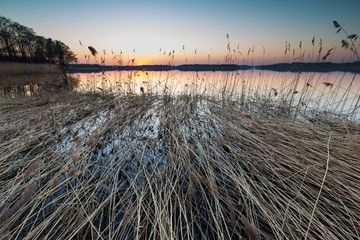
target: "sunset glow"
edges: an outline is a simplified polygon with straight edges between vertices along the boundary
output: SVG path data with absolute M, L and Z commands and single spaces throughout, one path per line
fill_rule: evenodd
M 337 20 L 351 33 L 360 33 L 360 18 L 357 12 L 360 7 L 360 1 L 350 0 L 344 2 L 334 1 L 300 1 L 296 2 L 278 1 L 273 2 L 263 1 L 252 2 L 232 1 L 198 1 L 194 3 L 190 1 L 157 1 L 151 3 L 147 1 L 124 2 L 110 1 L 68 1 L 54 2 L 14 0 L 5 0 L 0 3 L 0 14 L 34 29 L 37 34 L 63 41 L 76 53 L 80 63 L 97 63 L 93 57 L 87 60 L 89 53 L 87 46 L 93 46 L 99 53 L 97 61 L 101 64 L 101 58 L 105 59 L 105 64 L 133 64 L 137 65 L 150 64 L 181 64 L 206 63 L 215 64 L 229 62 L 239 64 L 256 64 L 299 61 L 314 61 L 317 57 L 320 39 L 322 40 L 322 54 L 331 48 L 335 49 L 331 61 L 351 61 L 350 52 L 342 49 L 340 42 L 344 36 L 336 35 L 331 22 Z M 285 44 L 290 44 L 290 48 L 285 56 Z M 123 61 L 116 61 L 114 57 L 121 57 Z M 311 42 L 315 36 L 315 45 Z M 232 58 L 226 58 L 230 54 Z M 80 46 L 79 41 L 84 45 Z

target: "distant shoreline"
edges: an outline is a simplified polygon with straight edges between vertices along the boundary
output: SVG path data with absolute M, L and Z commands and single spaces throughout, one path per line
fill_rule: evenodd
M 255 66 L 231 64 L 188 64 L 171 66 L 173 65 L 149 65 L 133 66 L 129 65 L 123 66 L 110 66 L 94 64 L 72 64 L 68 65 L 67 72 L 70 73 L 86 73 L 110 71 L 129 71 L 133 70 L 140 71 L 193 71 L 197 72 L 202 71 L 228 71 L 251 70 L 265 70 L 281 72 L 347 72 L 360 73 L 360 62 L 344 63 L 332 63 L 328 62 L 314 63 L 304 63 L 296 62 L 294 63 L 284 63 L 265 65 L 259 65 Z

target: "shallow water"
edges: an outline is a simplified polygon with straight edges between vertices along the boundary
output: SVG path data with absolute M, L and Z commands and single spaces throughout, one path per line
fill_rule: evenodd
M 280 102 L 281 101 L 290 103 L 294 106 L 301 106 L 306 108 L 342 114 L 349 114 L 358 108 L 359 104 L 360 84 L 360 75 L 352 73 L 336 72 L 327 73 L 309 72 L 300 73 L 288 72 L 280 72 L 260 70 L 241 70 L 243 71 L 223 72 L 192 72 L 170 71 L 166 72 L 156 71 L 111 71 L 100 73 L 87 73 L 73 74 L 73 76 L 79 79 L 79 84 L 76 91 L 90 91 L 132 94 L 199 94 L 219 98 L 223 98 L 237 100 L 245 99 L 255 101 L 260 98 L 266 98 L 270 101 Z
M 278 104 L 285 103 L 296 109 L 301 108 L 305 111 L 311 110 L 341 114 L 358 118 L 360 101 L 360 75 L 355 73 L 337 72 L 322 73 L 318 72 L 305 72 L 301 73 L 289 72 L 281 72 L 262 70 L 240 70 L 238 71 L 205 71 L 201 72 L 179 71 L 110 71 L 99 73 L 81 73 L 69 74 L 77 80 L 68 83 L 62 80 L 57 76 L 39 75 L 29 77 L 23 76 L 18 79 L 0 79 L 2 84 L 11 80 L 11 84 L 0 85 L 0 96 L 6 97 L 27 96 L 49 91 L 55 91 L 66 83 L 66 88 L 81 92 L 99 92 L 119 94 L 167 94 L 176 95 L 185 94 L 209 96 L 218 99 L 234 100 L 238 102 L 253 102 L 264 101 L 270 104 L 276 103 Z

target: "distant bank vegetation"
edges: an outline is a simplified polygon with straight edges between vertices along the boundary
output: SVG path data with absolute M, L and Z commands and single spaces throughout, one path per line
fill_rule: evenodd
M 0 61 L 22 62 L 29 63 L 46 63 L 65 64 L 77 62 L 77 58 L 67 45 L 60 41 L 36 35 L 33 29 L 22 25 L 7 18 L 0 15 Z

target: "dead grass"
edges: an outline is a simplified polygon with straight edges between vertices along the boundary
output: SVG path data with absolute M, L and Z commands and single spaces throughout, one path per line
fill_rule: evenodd
M 358 123 L 332 118 L 330 124 L 326 121 L 312 123 L 272 114 L 259 114 L 259 106 L 235 105 L 208 97 L 193 95 L 170 96 L 166 95 L 127 95 L 83 94 L 70 93 L 0 100 L 0 235 L 12 239 L 171 239 L 298 239 L 305 236 L 309 239 L 352 239 L 360 237 L 360 171 L 358 162 L 360 153 L 360 127 Z
M 40 88 L 46 85 L 57 85 L 61 83 L 64 79 L 64 75 L 59 66 L 52 64 L 36 64 L 24 63 L 0 62 L 0 95 L 6 95 L 10 93 L 10 95 L 21 95 L 25 92 L 29 91 L 33 92 L 37 92 L 37 88 Z
M 62 73 L 58 65 L 52 64 L 39 64 L 25 63 L 5 62 L 1 62 L 0 65 L 0 76 L 15 75 L 39 74 L 60 74 Z

